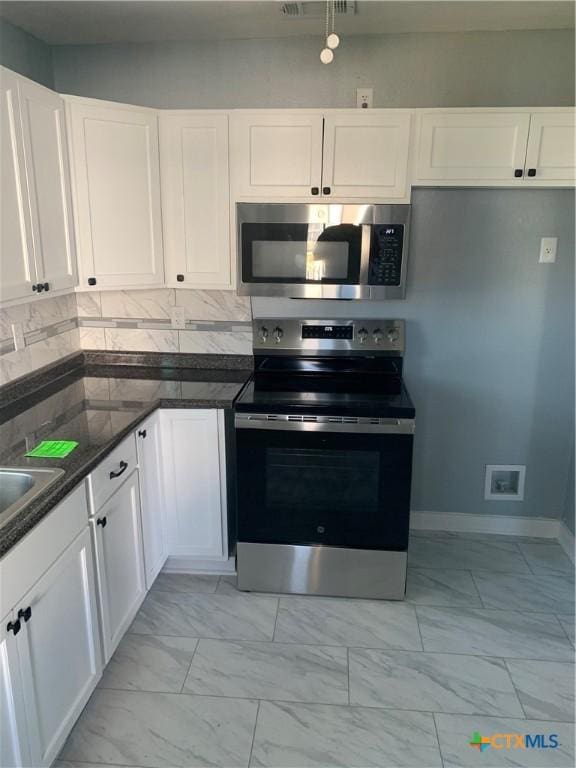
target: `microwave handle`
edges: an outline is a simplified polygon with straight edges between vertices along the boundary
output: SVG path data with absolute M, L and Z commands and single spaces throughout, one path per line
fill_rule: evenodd
M 369 280 L 370 256 L 370 252 L 372 236 L 372 225 L 364 224 L 360 226 L 362 230 L 361 237 L 360 267 L 359 284 L 362 285 L 367 285 Z

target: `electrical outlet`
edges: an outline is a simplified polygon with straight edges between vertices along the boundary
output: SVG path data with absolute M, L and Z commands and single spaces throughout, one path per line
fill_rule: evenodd
M 171 308 L 171 328 L 176 329 L 184 330 L 186 326 L 185 311 L 185 307 L 175 307 L 177 306 Z
M 23 329 L 22 323 L 17 322 L 11 325 L 13 338 L 16 351 L 21 350 L 25 348 L 26 344 Z
M 357 88 L 356 94 L 357 108 L 367 109 L 368 108 L 372 108 L 373 104 L 373 88 Z
M 559 240 L 555 237 L 542 237 L 541 241 L 539 259 L 539 263 L 552 263 L 556 262 L 557 246 Z

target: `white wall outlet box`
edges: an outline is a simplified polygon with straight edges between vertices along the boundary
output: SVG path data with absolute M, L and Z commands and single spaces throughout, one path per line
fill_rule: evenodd
M 358 88 L 356 92 L 356 96 L 357 108 L 372 108 L 373 104 L 373 88 Z
M 186 326 L 185 311 L 185 307 L 172 307 L 171 312 L 171 328 L 176 329 L 184 330 Z
M 15 348 L 17 351 L 25 348 L 26 344 L 24 336 L 22 323 L 17 322 L 12 324 L 12 332 Z
M 541 241 L 539 259 L 539 263 L 552 263 L 556 262 L 557 246 L 559 240 L 555 237 L 542 237 Z
M 506 501 L 523 501 L 524 497 L 524 492 L 526 465 L 486 465 L 485 484 L 485 491 L 484 496 L 485 500 Z

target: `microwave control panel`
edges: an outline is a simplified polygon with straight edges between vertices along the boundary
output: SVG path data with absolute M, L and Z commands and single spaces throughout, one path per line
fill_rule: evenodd
M 404 225 L 373 225 L 372 242 L 369 270 L 369 284 L 379 286 L 399 286 L 401 282 Z

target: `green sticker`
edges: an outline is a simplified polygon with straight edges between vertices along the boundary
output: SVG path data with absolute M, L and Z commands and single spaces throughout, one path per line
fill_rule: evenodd
M 33 449 L 25 454 L 26 457 L 45 458 L 63 458 L 67 456 L 78 446 L 78 442 L 69 440 L 58 440 L 54 441 L 43 441 L 40 443 Z

